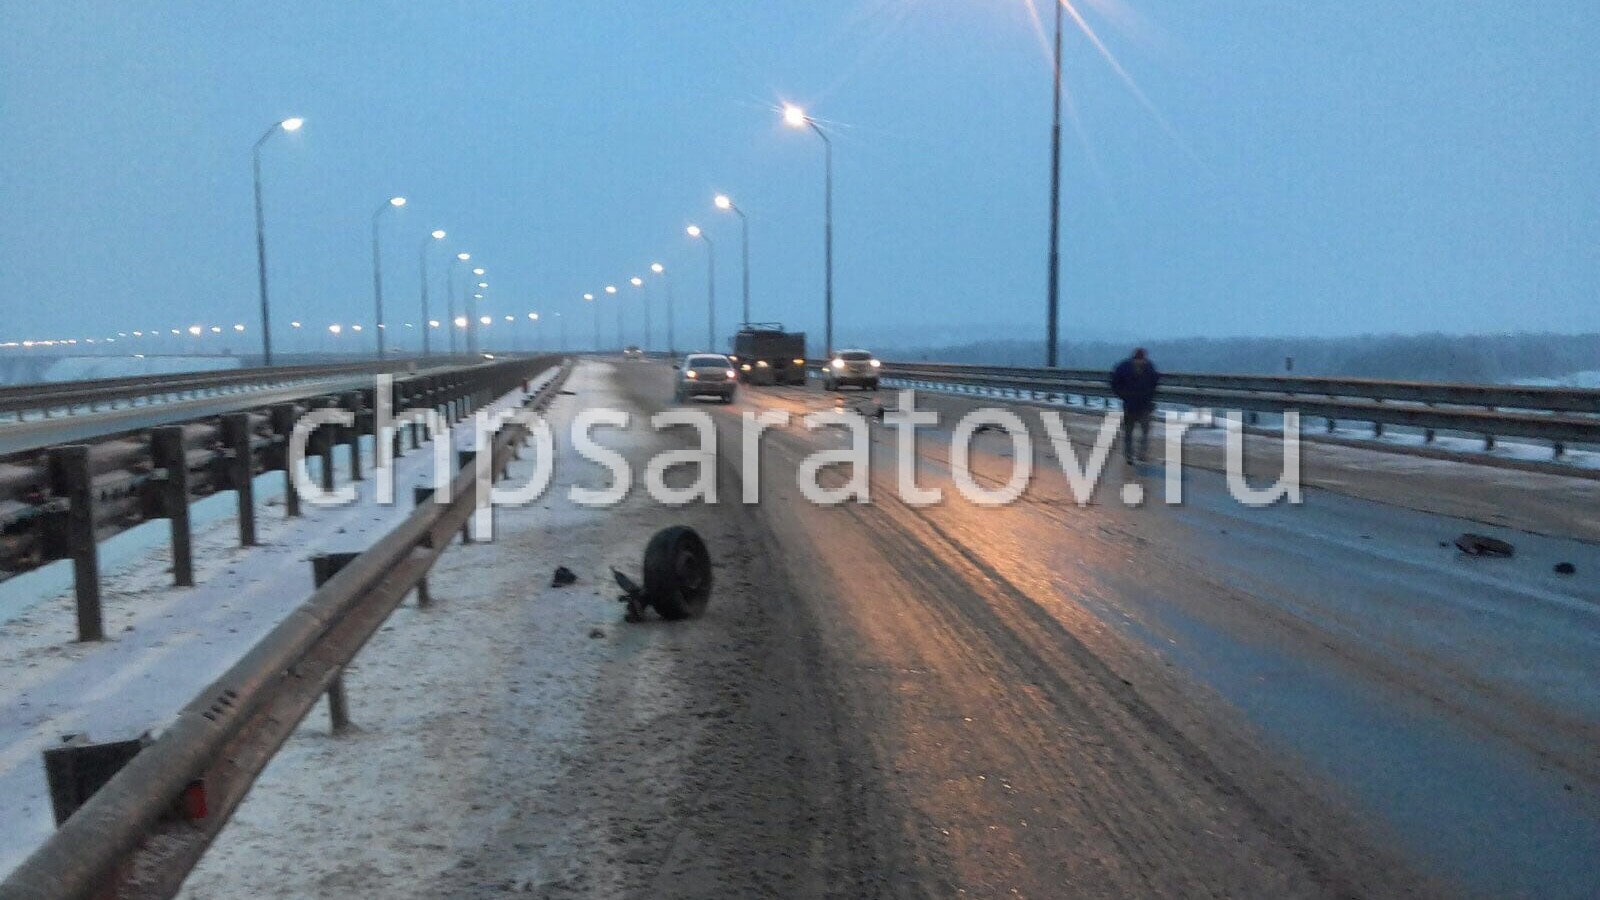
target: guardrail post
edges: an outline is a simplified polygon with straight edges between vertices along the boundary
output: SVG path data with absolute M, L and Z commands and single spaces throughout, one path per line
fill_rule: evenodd
M 225 445 L 231 456 L 228 462 L 229 480 L 237 495 L 239 533 L 241 546 L 253 546 L 257 544 L 253 491 L 253 479 L 255 471 L 249 413 L 235 413 L 222 417 L 222 428 Z
M 331 729 L 334 734 L 340 734 L 348 730 L 349 723 L 347 696 L 343 680 L 343 668 L 335 675 L 330 683 L 327 694 L 329 706 Z M 358 553 L 345 552 L 319 554 L 312 557 L 313 577 L 315 586 L 319 588 L 358 556 Z
M 426 572 L 419 581 L 417 585 L 418 607 L 428 607 L 432 603 Z M 419 507 L 426 503 L 432 502 L 435 491 L 432 487 L 414 486 L 414 506 Z M 421 545 L 429 549 L 433 549 L 433 539 L 431 530 L 422 540 Z
M 475 471 L 477 455 L 479 451 L 474 449 L 458 450 L 458 471 L 462 470 Z M 462 527 L 462 544 L 469 544 L 474 542 L 471 532 L 472 517 L 470 515 Z
M 337 441 L 337 425 L 320 427 L 314 435 L 318 452 L 321 457 L 321 487 L 324 492 L 333 492 L 335 485 L 334 452 Z M 323 397 L 313 403 L 314 408 L 330 408 L 337 405 L 332 398 Z
M 363 480 L 360 450 L 360 443 L 363 431 L 360 421 L 362 405 L 361 392 L 350 392 L 344 396 L 343 407 L 351 413 L 353 423 L 349 426 L 341 426 L 340 433 L 348 446 L 352 482 Z
M 297 406 L 292 403 L 273 405 L 271 412 L 272 429 L 277 439 L 277 449 L 276 461 L 285 473 L 285 500 L 286 516 L 297 518 L 300 514 L 300 498 L 296 489 L 288 455 L 289 442 L 298 412 Z
M 82 641 L 99 641 L 104 639 L 104 631 L 98 570 L 98 555 L 94 524 L 92 477 L 89 467 L 87 444 L 52 447 L 49 451 L 49 469 L 52 494 L 66 500 L 66 548 L 73 563 L 78 639 Z
M 163 515 L 170 521 L 174 583 L 179 586 L 194 586 L 194 579 L 188 493 L 188 466 L 181 425 L 156 427 L 151 433 L 151 448 L 154 465 L 166 473 L 161 485 L 161 502 Z

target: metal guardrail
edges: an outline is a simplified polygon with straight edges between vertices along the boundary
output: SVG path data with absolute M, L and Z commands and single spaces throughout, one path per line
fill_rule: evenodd
M 278 749 L 323 694 L 328 693 L 337 729 L 344 705 L 341 672 L 407 594 L 417 589 L 420 603 L 427 603 L 426 574 L 456 533 L 464 530 L 476 506 L 476 459 L 460 470 L 449 484 L 447 503 L 424 502 L 396 529 L 348 561 L 255 647 L 179 712 L 173 724 L 106 783 L 0 885 L 0 896 L 10 900 L 129 900 L 172 897 Z M 501 474 L 527 433 L 512 423 L 496 437 L 486 469 Z M 566 368 L 526 402 L 541 407 L 559 390 Z M 204 806 L 203 818 L 174 812 L 182 806 Z
M 1590 389 L 1462 384 L 1344 378 L 1163 373 L 1158 402 L 1208 409 L 1239 410 L 1251 417 L 1295 411 L 1305 418 L 1323 418 L 1330 433 L 1343 421 L 1372 423 L 1375 435 L 1382 436 L 1386 425 L 1420 430 L 1425 442 L 1432 443 L 1441 432 L 1482 438 L 1489 449 L 1499 437 L 1549 442 L 1558 457 L 1571 445 L 1600 445 L 1600 390 Z M 1087 406 L 1091 397 L 1107 403 L 1113 396 L 1106 373 L 1095 370 L 1051 369 L 950 364 L 885 362 L 880 376 L 912 386 L 922 384 L 972 392 L 996 391 L 1036 399 L 1077 397 Z M 819 367 L 827 363 L 819 360 L 809 363 Z
M 415 372 L 422 366 L 461 365 L 479 361 L 469 357 L 418 357 L 372 362 L 298 366 L 263 367 L 15 385 L 0 387 L 0 416 L 21 420 L 32 412 L 49 419 L 58 411 L 69 415 L 81 407 L 92 412 L 104 407 L 111 409 L 172 397 L 223 393 L 228 391 L 290 384 L 321 378 L 371 373 Z
M 353 426 L 317 430 L 307 452 L 321 458 L 322 489 L 333 489 L 335 449 L 347 447 L 351 479 L 361 479 L 360 439 L 375 434 L 376 385 L 335 395 L 310 395 L 299 401 L 108 436 L 94 442 L 53 447 L 0 462 L 0 580 L 57 560 L 72 559 L 80 641 L 103 638 L 97 542 L 155 518 L 170 520 L 174 582 L 179 585 L 194 584 L 188 506 L 193 500 L 231 489 L 238 494 L 240 543 L 255 544 L 254 477 L 267 471 L 284 471 L 287 515 L 299 515 L 300 500 L 289 472 L 288 446 L 297 419 L 310 408 L 339 407 L 354 413 Z M 533 357 L 448 369 L 393 379 L 392 410 L 434 409 L 452 423 L 540 368 L 553 364 L 556 357 Z M 422 424 L 409 425 L 412 447 L 419 445 Z M 401 451 L 402 434 L 395 432 L 395 451 Z

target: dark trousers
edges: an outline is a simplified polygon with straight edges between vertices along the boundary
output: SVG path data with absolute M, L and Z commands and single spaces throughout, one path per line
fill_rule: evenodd
M 1123 411 L 1122 434 L 1123 454 L 1130 463 L 1135 459 L 1136 453 L 1133 441 L 1135 426 L 1140 430 L 1140 440 L 1136 455 L 1141 459 L 1147 457 L 1153 410 L 1152 405 L 1132 406 L 1124 403 Z

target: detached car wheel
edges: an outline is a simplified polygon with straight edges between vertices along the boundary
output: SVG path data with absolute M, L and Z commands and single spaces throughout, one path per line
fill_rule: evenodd
M 708 550 L 699 535 L 691 528 L 679 525 L 664 529 L 653 536 L 645 550 L 643 577 L 645 599 L 664 619 L 679 620 L 695 617 L 703 613 L 708 603 L 713 583 L 713 572 Z

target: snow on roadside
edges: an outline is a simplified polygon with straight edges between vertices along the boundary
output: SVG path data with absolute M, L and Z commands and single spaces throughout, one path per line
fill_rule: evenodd
M 409 600 L 362 651 L 346 678 L 356 732 L 332 738 L 325 708 L 315 709 L 279 752 L 179 894 L 183 900 L 486 897 L 519 892 L 550 898 L 774 896 L 796 881 L 821 812 L 796 801 L 814 783 L 797 777 L 799 759 L 771 725 L 806 694 L 763 664 L 788 650 L 773 647 L 772 592 L 755 588 L 763 548 L 739 511 L 700 506 L 664 508 L 637 489 L 617 508 L 578 508 L 567 497 L 569 485 L 597 488 L 604 477 L 558 437 L 554 485 L 538 502 L 520 509 L 499 509 L 495 542 L 451 546 L 429 578 L 435 605 L 419 610 Z M 690 622 L 623 625 L 609 566 L 638 576 L 641 550 L 652 532 L 670 522 L 690 523 L 706 537 L 717 566 L 717 594 L 707 615 Z M 567 382 L 578 397 L 560 397 L 549 419 L 560 437 L 577 406 L 623 406 L 606 365 L 585 364 Z M 672 438 L 634 428 L 596 430 L 595 437 L 635 463 Z M 551 587 L 551 573 L 558 564 L 574 569 L 580 580 L 568 588 Z M 530 462 L 512 466 L 512 483 L 526 476 Z

